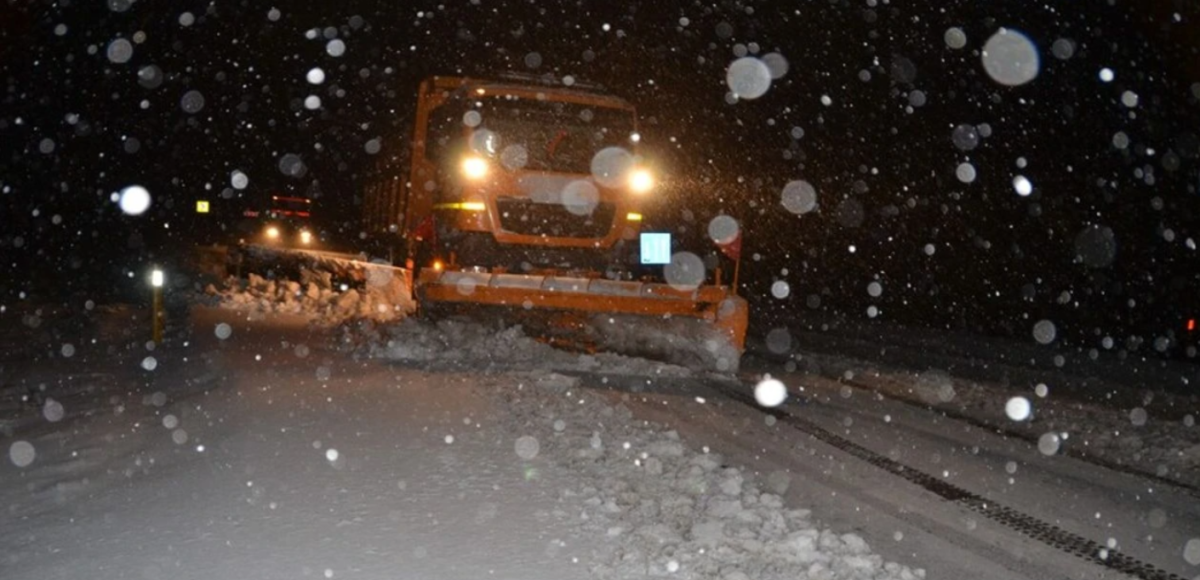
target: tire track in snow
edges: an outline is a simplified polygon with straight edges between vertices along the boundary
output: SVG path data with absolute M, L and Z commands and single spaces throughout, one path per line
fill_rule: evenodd
M 747 393 L 752 391 L 733 389 L 729 383 L 710 381 L 712 387 L 735 401 L 771 415 L 778 420 L 864 461 L 921 487 L 951 502 L 955 503 L 1041 543 L 1095 564 L 1145 580 L 1188 580 L 1183 577 L 1164 570 L 1019 511 L 993 501 L 868 449 L 811 422 L 777 408 L 763 408 Z
M 886 395 L 891 400 L 916 408 L 932 412 L 1003 436 L 1016 438 L 1036 445 L 1038 441 L 1037 435 L 1001 426 L 959 411 L 929 405 L 903 397 L 897 397 L 882 391 L 867 383 L 851 379 L 838 379 L 839 382 L 867 391 Z M 1059 450 L 1060 454 L 1113 471 L 1149 480 L 1157 484 L 1171 487 L 1200 499 L 1200 488 L 1193 485 L 1146 471 L 1142 469 L 1098 456 L 1077 447 L 1064 446 Z

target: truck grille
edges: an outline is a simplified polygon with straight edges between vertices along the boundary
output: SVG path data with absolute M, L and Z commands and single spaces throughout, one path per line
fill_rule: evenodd
M 497 199 L 497 208 L 500 214 L 501 228 L 507 231 L 520 234 L 552 237 L 601 238 L 608 234 L 612 226 L 615 213 L 615 204 L 608 202 L 599 202 L 589 215 L 579 215 L 556 203 L 538 203 L 528 199 L 506 197 Z

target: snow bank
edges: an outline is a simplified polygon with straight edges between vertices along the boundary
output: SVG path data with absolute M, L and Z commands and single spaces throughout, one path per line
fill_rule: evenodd
M 213 297 L 224 306 L 263 314 L 270 313 L 305 314 L 322 326 L 335 326 L 350 319 L 361 318 L 380 321 L 399 320 L 416 309 L 409 296 L 407 279 L 402 270 L 360 263 L 349 282 L 336 283 L 333 270 L 304 267 L 297 269 L 295 279 L 269 279 L 250 273 L 246 279 L 229 278 L 222 289 L 209 284 L 205 293 Z
M 808 510 L 786 508 L 779 494 L 786 490 L 787 481 L 772 481 L 769 490 L 742 468 L 726 465 L 719 454 L 692 451 L 674 432 L 634 420 L 624 405 L 610 405 L 604 397 L 581 386 L 579 379 L 543 370 L 532 373 L 514 390 L 498 391 L 493 395 L 505 409 L 513 430 L 523 429 L 527 435 L 517 440 L 517 453 L 538 454 L 576 473 L 577 486 L 561 491 L 561 501 L 575 511 L 573 518 L 580 535 L 607 538 L 608 542 L 598 549 L 592 572 L 602 578 L 665 577 L 685 579 L 762 580 L 806 578 L 817 579 L 923 579 L 925 571 L 883 561 L 860 536 L 816 527 Z

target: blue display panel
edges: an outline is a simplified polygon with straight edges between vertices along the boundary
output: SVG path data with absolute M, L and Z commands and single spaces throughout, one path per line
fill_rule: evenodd
M 644 232 L 640 234 L 640 260 L 643 265 L 668 264 L 671 260 L 671 237 L 670 233 L 650 233 Z

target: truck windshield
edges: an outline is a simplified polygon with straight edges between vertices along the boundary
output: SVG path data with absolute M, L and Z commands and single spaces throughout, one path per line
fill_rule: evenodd
M 630 137 L 636 131 L 633 110 L 557 101 L 542 101 L 498 96 L 480 101 L 474 109 L 479 115 L 470 145 L 478 152 L 497 157 L 504 166 L 511 170 L 520 169 L 589 174 L 592 157 L 601 149 L 612 146 L 628 146 Z

